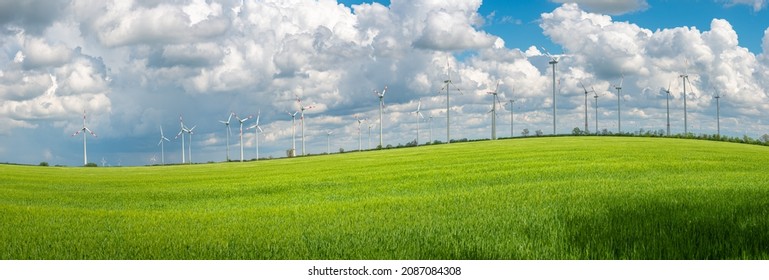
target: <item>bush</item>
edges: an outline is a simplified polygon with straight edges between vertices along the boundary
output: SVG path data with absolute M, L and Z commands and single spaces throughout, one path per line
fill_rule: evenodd
M 97 167 L 99 166 L 95 163 L 88 163 L 84 166 L 87 167 Z
M 40 161 L 39 166 L 49 166 L 48 162 L 41 162 Z

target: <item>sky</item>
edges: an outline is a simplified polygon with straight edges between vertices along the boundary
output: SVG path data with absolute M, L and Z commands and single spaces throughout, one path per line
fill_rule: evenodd
M 382 129 L 384 144 L 396 146 L 416 140 L 419 125 L 419 141 L 446 140 L 446 94 L 440 90 L 448 76 L 459 90 L 450 93 L 451 139 L 490 139 L 492 96 L 488 94 L 499 82 L 498 137 L 511 136 L 509 100 L 513 100 L 514 134 L 519 137 L 523 129 L 553 133 L 553 102 L 557 108 L 557 134 L 569 134 L 575 126 L 584 129 L 586 108 L 590 132 L 595 130 L 596 99 L 599 130 L 618 131 L 616 85 L 620 83 L 621 125 L 623 132 L 666 129 L 666 88 L 670 89 L 671 133 L 684 132 L 684 98 L 681 74 L 687 74 L 687 127 L 689 132 L 716 134 L 716 94 L 720 94 L 721 134 L 758 137 L 769 132 L 769 0 L 666 0 L 496 1 L 465 0 L 381 1 L 292 0 L 228 1 L 179 0 L 98 1 L 68 0 L 0 0 L 0 162 L 78 166 L 83 164 L 83 137 L 71 135 L 83 127 L 83 111 L 87 112 L 86 126 L 98 136 L 88 136 L 88 162 L 112 166 L 160 163 L 163 154 L 166 163 L 181 163 L 180 115 L 187 127 L 193 127 L 191 156 L 194 162 L 225 161 L 227 128 L 221 123 L 232 112 L 241 117 L 260 115 L 259 153 L 261 157 L 283 157 L 292 145 L 292 113 L 299 110 L 298 97 L 305 107 L 305 154 L 332 152 L 358 150 L 358 118 L 367 120 L 361 124 L 362 148 L 369 148 L 369 127 L 372 148 L 379 143 L 379 100 L 374 91 L 387 88 Z M 256 139 L 254 130 L 243 131 L 244 158 L 256 158 Z M 229 158 L 240 159 L 240 126 L 233 120 Z M 552 75 L 547 52 L 559 59 L 554 103 Z M 302 154 L 300 118 L 296 119 L 297 154 Z M 160 126 L 168 139 L 160 152 Z M 254 125 L 254 118 L 244 122 L 244 129 Z M 418 103 L 425 119 L 417 119 Z M 591 91 L 586 102 L 583 85 Z

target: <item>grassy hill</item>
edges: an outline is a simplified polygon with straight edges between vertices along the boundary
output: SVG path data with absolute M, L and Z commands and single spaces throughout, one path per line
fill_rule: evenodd
M 612 137 L 559 137 L 490 141 L 255 162 L 176 166 L 101 168 L 68 168 L 0 165 L 0 259 L 769 259 L 769 147 L 695 140 Z

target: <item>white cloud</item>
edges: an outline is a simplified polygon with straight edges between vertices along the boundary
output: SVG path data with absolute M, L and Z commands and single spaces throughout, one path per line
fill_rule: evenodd
M 614 15 L 618 15 L 640 11 L 646 10 L 649 6 L 646 0 L 613 0 L 609 1 L 603 0 L 551 0 L 552 2 L 559 3 L 576 3 L 583 7 L 587 10 L 593 12 Z
M 728 7 L 729 6 L 734 5 L 739 5 L 739 4 L 752 6 L 753 10 L 755 11 L 759 11 L 766 7 L 768 4 L 769 6 L 769 0 L 721 0 L 726 2 Z

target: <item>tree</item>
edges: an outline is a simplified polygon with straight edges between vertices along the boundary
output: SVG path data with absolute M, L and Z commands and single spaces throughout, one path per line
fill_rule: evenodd
M 761 141 L 765 144 L 769 144 L 769 134 L 763 134 L 760 138 Z
M 526 137 L 529 136 L 530 130 L 529 132 L 528 128 L 524 128 L 526 129 L 523 129 L 522 134 L 521 132 L 522 136 Z
M 49 166 L 48 162 L 43 161 L 45 162 L 41 162 L 40 161 L 39 166 Z
M 577 135 L 581 135 L 582 133 L 582 132 L 579 127 L 575 127 L 572 131 L 572 134 L 576 136 Z
M 542 136 L 543 134 L 542 130 L 540 129 L 539 129 L 535 131 L 535 135 L 538 136 Z

